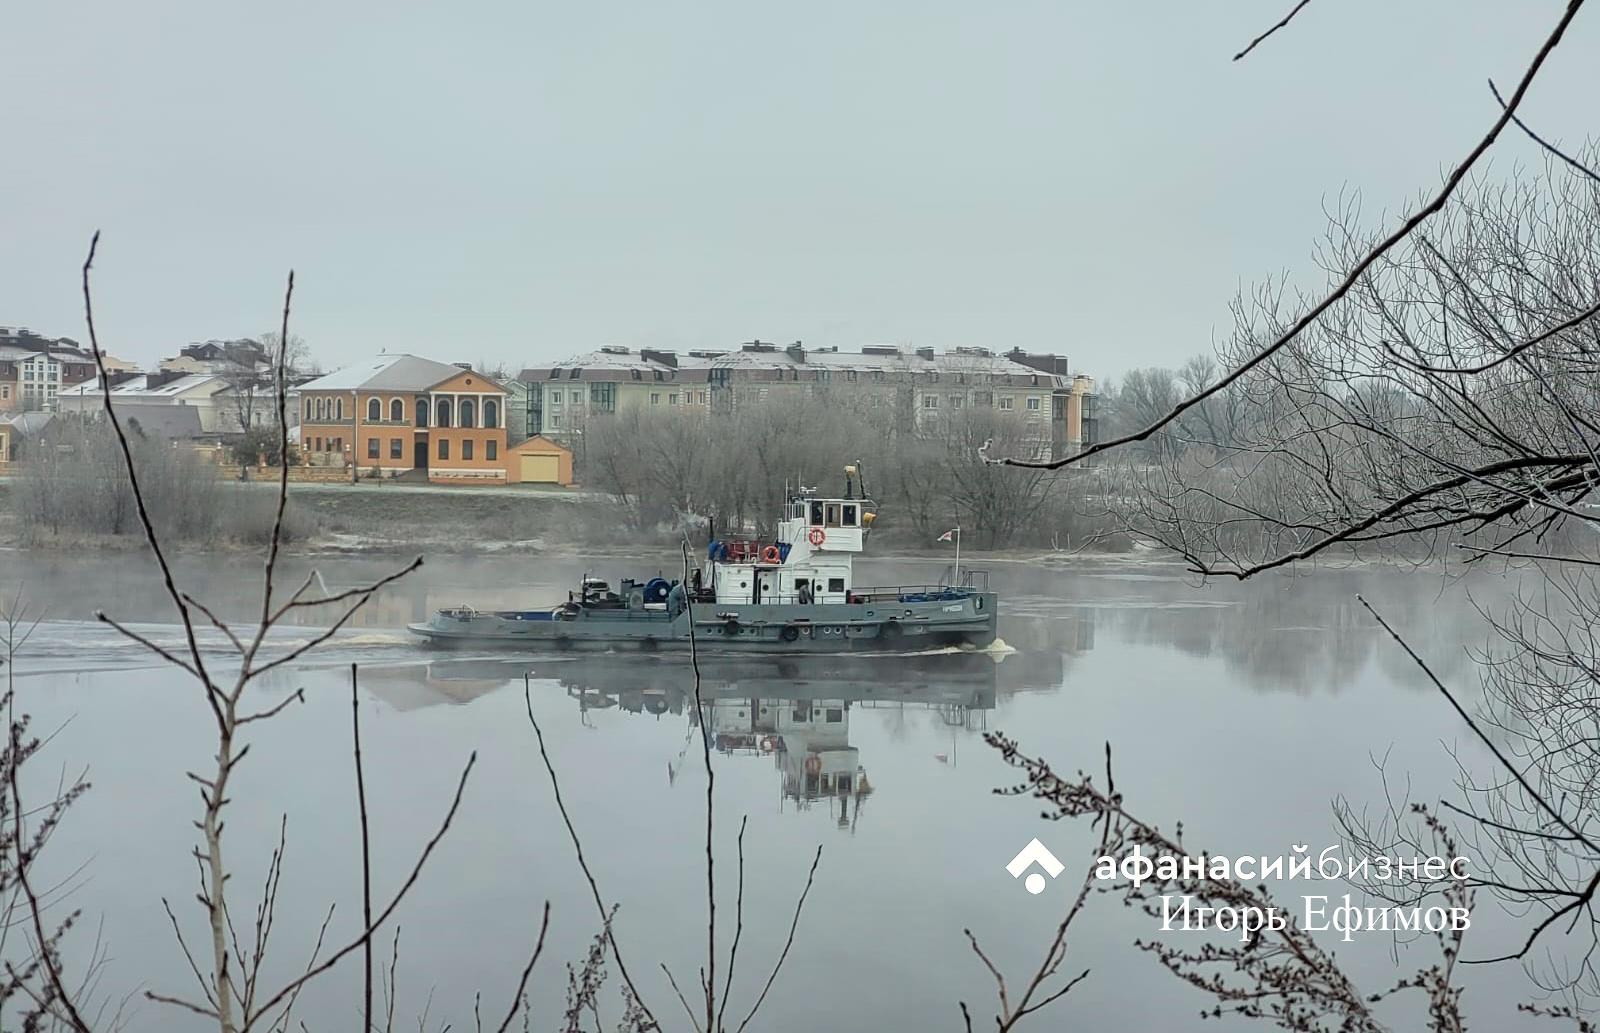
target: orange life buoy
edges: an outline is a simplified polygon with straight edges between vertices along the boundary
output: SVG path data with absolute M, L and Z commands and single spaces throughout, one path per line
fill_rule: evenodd
M 819 756 L 812 754 L 805 759 L 804 765 L 804 769 L 807 774 L 814 775 L 820 772 L 821 766 L 821 761 Z
M 779 549 L 776 545 L 768 545 L 761 551 L 761 560 L 765 563 L 775 564 L 780 562 L 781 557 L 781 553 Z
M 808 533 L 808 540 L 812 546 L 820 546 L 825 542 L 826 538 L 825 531 L 819 527 L 812 527 Z
M 760 742 L 760 747 L 763 753 L 772 753 L 776 748 L 777 742 L 775 737 L 769 735 L 764 737 Z

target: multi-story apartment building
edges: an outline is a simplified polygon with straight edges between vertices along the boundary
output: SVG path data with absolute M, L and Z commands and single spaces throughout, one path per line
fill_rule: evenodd
M 90 379 L 96 374 L 93 357 L 70 339 L 49 339 L 26 328 L 0 328 L 0 411 L 55 411 L 58 396 L 63 389 Z
M 164 371 L 191 373 L 225 373 L 241 370 L 260 370 L 265 377 L 270 377 L 273 369 L 273 357 L 268 355 L 260 343 L 249 338 L 227 341 L 214 340 L 192 344 L 182 348 L 178 355 L 160 360 L 157 367 Z
M 956 348 L 940 353 L 931 348 L 908 349 L 893 345 L 870 345 L 856 352 L 754 341 L 729 351 L 692 351 L 681 357 L 672 352 L 609 347 L 549 366 L 524 370 L 518 378 L 526 390 L 519 414 L 530 432 L 570 437 L 588 418 L 636 405 L 724 414 L 788 397 L 823 397 L 831 404 L 878 416 L 889 429 L 931 432 L 953 415 L 981 409 L 1013 414 L 1052 455 L 1067 454 L 1093 439 L 1092 379 L 1068 374 L 1065 357 L 1012 352 L 1002 356 L 983 348 Z
M 558 439 L 572 436 L 590 416 L 613 413 L 632 405 L 705 412 L 710 403 L 706 360 L 693 354 L 682 362 L 674 352 L 643 349 L 636 352 L 621 346 L 607 346 L 551 366 L 525 369 L 518 376 L 523 409 L 517 414 L 530 434 L 544 434 Z

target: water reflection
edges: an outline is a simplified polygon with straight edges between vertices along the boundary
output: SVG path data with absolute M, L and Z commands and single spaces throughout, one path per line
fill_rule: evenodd
M 478 750 L 481 766 L 456 827 L 408 910 L 406 963 L 438 983 L 439 1001 L 470 1001 L 478 988 L 514 984 L 528 936 L 520 903 L 549 897 L 560 902 L 550 956 L 581 957 L 592 934 L 585 898 L 522 707 L 524 675 L 563 787 L 604 886 L 623 902 L 629 941 L 642 957 L 682 958 L 684 928 L 703 928 L 699 834 L 704 802 L 699 733 L 714 737 L 721 859 L 733 865 L 734 826 L 748 816 L 753 885 L 780 891 L 746 900 L 753 929 L 785 930 L 794 897 L 781 880 L 825 838 L 830 844 L 795 952 L 769 1003 L 787 1028 L 947 1028 L 957 996 L 976 1000 L 992 991 L 960 930 L 995 931 L 986 942 L 1003 970 L 1028 970 L 1059 919 L 1007 875 L 1002 863 L 1035 834 L 1057 850 L 1089 849 L 1027 802 L 996 800 L 991 789 L 1016 778 L 977 738 L 987 728 L 1004 729 L 1065 769 L 1096 765 L 1108 740 L 1123 758 L 1117 784 L 1153 819 L 1180 820 L 1205 847 L 1279 851 L 1330 837 L 1329 799 L 1382 800 L 1369 758 L 1385 754 L 1419 786 L 1448 787 L 1454 764 L 1437 744 L 1461 729 L 1398 649 L 1352 605 L 1357 591 L 1372 599 L 1452 682 L 1465 684 L 1463 645 L 1483 636 L 1464 591 L 1439 596 L 1437 581 L 1390 571 L 1203 586 L 1153 572 L 1014 564 L 996 573 L 1009 656 L 702 658 L 705 722 L 698 721 L 686 662 L 637 654 L 575 658 L 426 652 L 401 627 L 433 605 L 528 600 L 560 586 L 581 560 L 521 556 L 434 563 L 382 594 L 362 621 L 271 684 L 272 700 L 303 686 L 307 702 L 268 728 L 240 784 L 231 831 L 243 856 L 267 856 L 290 812 L 301 877 L 317 881 L 282 901 L 284 926 L 314 937 L 328 900 L 359 896 L 351 797 L 329 789 L 349 783 L 349 664 L 359 664 L 371 803 L 382 863 L 409 864 L 420 813 L 429 820 L 461 757 Z M 192 893 L 193 802 L 181 772 L 206 760 L 209 718 L 182 679 L 89 617 L 97 606 L 131 619 L 157 643 L 184 644 L 143 557 L 51 558 L 0 554 L 0 582 L 45 597 L 49 618 L 30 641 L 18 688 L 40 727 L 66 729 L 51 745 L 70 764 L 92 758 L 96 783 L 51 844 L 65 866 L 93 859 L 93 877 L 73 904 L 108 920 L 107 935 L 123 959 L 116 985 L 178 986 L 188 975 L 158 898 Z M 1201 1001 L 1127 945 L 1150 924 L 1099 906 L 1072 948 L 1094 972 L 1061 1018 L 1093 1028 L 1185 1029 Z M 251 620 L 257 564 L 247 559 L 181 557 L 183 579 L 229 619 Z M 326 558 L 321 567 L 331 590 L 389 568 L 383 559 Z M 344 1028 L 350 987 L 339 983 L 306 1010 L 312 1028 Z M 1374 984 L 1393 978 L 1385 941 L 1350 946 L 1367 952 Z M 132 1030 L 185 1028 L 158 1011 L 140 1015 Z M 915 578 L 916 561 L 896 561 L 882 577 Z M 201 648 L 220 658 L 227 642 L 203 631 Z M 287 628 L 276 651 L 306 638 L 307 628 Z M 1509 1031 L 1518 1017 L 1495 1012 L 1487 1024 Z
M 586 726 L 595 712 L 614 711 L 656 720 L 681 719 L 685 730 L 684 750 L 666 764 L 665 781 L 673 783 L 686 764 L 699 764 L 695 731 L 703 726 L 714 750 L 733 763 L 721 769 L 735 777 L 770 772 L 783 809 L 829 808 L 840 828 L 854 831 L 865 802 L 879 787 L 869 773 L 869 761 L 851 735 L 852 716 L 866 710 L 903 720 L 908 711 L 923 712 L 950 731 L 950 746 L 933 757 L 943 765 L 956 762 L 959 736 L 985 732 L 1000 695 L 1059 689 L 1063 681 L 1065 656 L 1060 652 L 986 654 L 944 652 L 910 657 L 863 656 L 702 659 L 699 666 L 703 724 L 694 705 L 694 669 L 686 659 L 611 655 L 570 660 L 446 659 L 370 673 L 365 682 L 375 694 L 401 709 L 469 702 L 490 692 L 522 686 L 524 673 L 533 691 L 561 690 L 571 701 Z

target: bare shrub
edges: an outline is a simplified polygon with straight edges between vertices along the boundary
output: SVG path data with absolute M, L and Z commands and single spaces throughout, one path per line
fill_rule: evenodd
M 136 515 L 133 489 L 116 436 L 104 420 L 63 417 L 52 422 L 35 446 L 31 460 L 21 466 L 12 497 L 26 537 L 37 539 L 41 534 L 128 536 L 143 534 Z M 130 419 L 128 437 L 130 454 L 141 483 L 149 486 L 150 515 L 159 532 L 174 539 L 205 537 L 216 531 L 218 485 L 215 469 L 188 449 L 140 431 Z

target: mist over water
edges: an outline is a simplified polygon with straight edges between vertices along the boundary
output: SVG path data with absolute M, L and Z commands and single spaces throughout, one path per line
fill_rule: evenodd
M 990 562 L 1006 650 L 899 657 L 744 658 L 705 662 L 703 685 L 716 724 L 719 864 L 731 937 L 736 829 L 747 814 L 745 928 L 731 1012 L 744 1014 L 777 953 L 816 845 L 825 849 L 793 952 L 754 1029 L 960 1029 L 958 999 L 987 1016 L 993 985 L 961 935 L 970 927 L 1003 970 L 1031 972 L 1094 852 L 1088 828 L 1040 821 L 1037 804 L 991 793 L 1018 780 L 980 736 L 1001 729 L 1062 772 L 1101 770 L 1108 740 L 1128 809 L 1167 828 L 1181 820 L 1193 849 L 1271 856 L 1338 843 L 1330 801 L 1383 804 L 1377 757 L 1426 800 L 1447 792 L 1454 765 L 1440 744 L 1457 744 L 1469 764 L 1477 754 L 1441 699 L 1354 600 L 1363 593 L 1465 698 L 1477 690 L 1466 651 L 1487 633 L 1473 606 L 1503 590 L 1492 582 L 1446 586 L 1425 573 L 1355 569 L 1245 583 L 1197 583 L 1164 563 Z M 432 995 L 430 1024 L 469 1024 L 474 993 L 499 1022 L 534 937 L 543 900 L 553 902 L 550 942 L 532 982 L 538 1015 L 561 1013 L 567 960 L 579 960 L 598 924 L 524 715 L 524 677 L 585 848 L 607 898 L 621 905 L 616 935 L 654 1009 L 677 1008 L 656 961 L 691 979 L 704 954 L 703 775 L 694 733 L 691 674 L 682 659 L 426 651 L 403 628 L 441 605 L 526 606 L 558 601 L 587 569 L 611 577 L 676 569 L 670 552 L 615 562 L 583 557 L 449 557 L 386 589 L 326 647 L 264 679 L 255 701 L 266 706 L 301 688 L 307 700 L 254 730 L 227 824 L 237 893 L 253 901 L 285 813 L 288 845 L 272 951 L 277 976 L 302 970 L 329 902 L 339 901 L 328 941 L 343 941 L 357 928 L 360 894 L 348 668 L 357 663 L 378 901 L 388 899 L 443 813 L 469 753 L 479 758 L 455 824 L 400 913 L 398 1028 L 413 1028 Z M 39 792 L 62 771 L 87 767 L 93 790 L 73 807 L 47 852 L 47 883 L 71 876 L 65 903 L 84 912 L 68 948 L 87 954 L 98 929 L 110 956 L 98 986 L 110 998 L 141 988 L 194 991 L 160 901 L 169 898 L 193 943 L 203 935 L 191 849 L 198 802 L 184 771 L 200 768 L 213 746 L 209 713 L 195 685 L 93 618 L 100 608 L 164 646 L 182 637 L 145 555 L 45 556 L 0 552 L 0 585 L 45 615 L 17 664 L 18 706 L 54 737 L 31 775 Z M 1093 972 L 1039 1028 L 1192 1029 L 1207 1002 L 1130 945 L 1159 933 L 1150 920 L 1100 896 L 1074 929 L 1065 970 Z M 849 793 L 815 792 L 778 750 L 740 732 L 779 712 L 804 718 L 855 767 Z M 258 605 L 259 562 L 245 557 L 179 556 L 179 580 L 226 619 L 247 622 Z M 299 1013 L 313 1030 L 357 1028 L 359 957 L 304 996 Z M 1469 1011 L 1484 1028 L 1515 1029 L 1515 971 L 1476 971 Z M 1037 898 L 1006 873 L 1004 863 L 1037 835 L 1069 868 Z M 1363 933 L 1339 954 L 1376 991 L 1396 976 L 1389 937 Z M 355 584 L 394 566 L 394 558 L 351 556 L 316 563 L 329 589 Z M 921 581 L 937 575 L 940 563 L 882 560 L 861 562 L 866 581 Z M 200 1030 L 204 1020 L 140 1002 L 131 1030 Z M 273 643 L 286 650 L 326 625 L 326 615 L 309 613 Z M 1402 971 L 1422 964 L 1431 944 L 1400 947 Z M 287 560 L 282 584 L 299 584 L 309 560 Z M 208 633 L 201 646 L 221 660 L 226 641 Z M 393 929 L 378 937 L 386 966 Z

